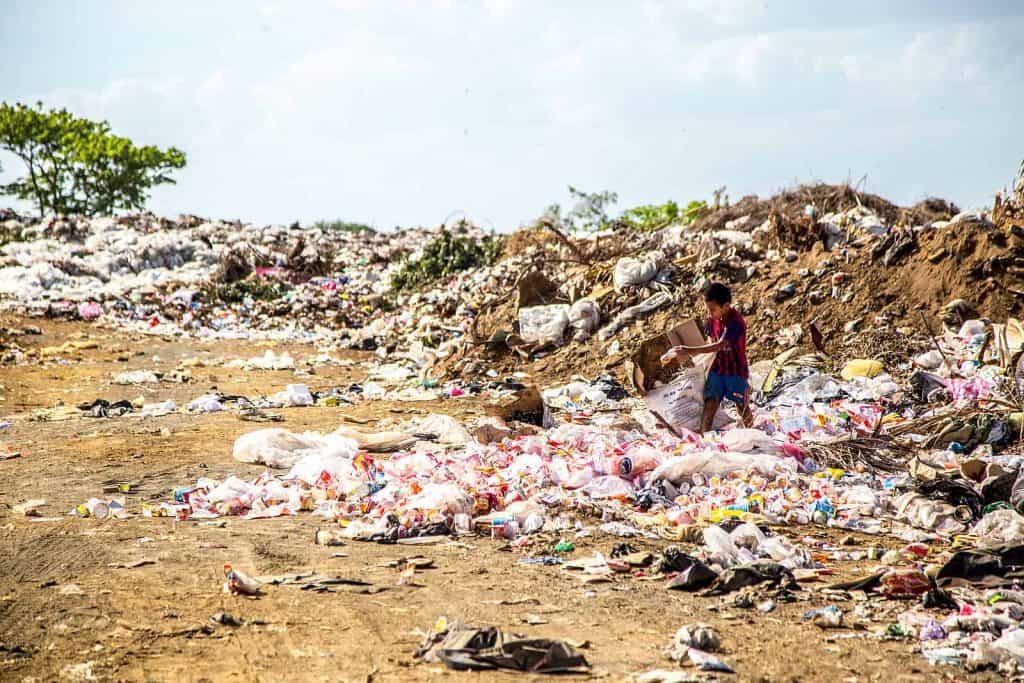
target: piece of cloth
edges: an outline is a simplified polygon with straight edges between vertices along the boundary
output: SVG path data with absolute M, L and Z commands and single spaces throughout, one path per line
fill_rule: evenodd
M 1014 546 L 987 550 L 973 549 L 960 551 L 954 554 L 938 572 L 936 580 L 939 585 L 944 585 L 955 579 L 963 579 L 969 581 L 980 581 L 988 577 L 1006 578 L 1009 574 L 1018 577 L 1024 574 L 1024 545 Z
M 454 623 L 437 632 L 432 632 L 417 651 L 416 656 L 429 662 L 440 661 L 452 670 L 486 670 L 501 669 L 534 673 L 586 673 L 590 665 L 573 647 L 562 641 L 539 638 L 521 639 L 492 627 L 479 628 Z
M 749 365 L 747 356 L 746 341 L 747 324 L 744 319 L 734 308 L 730 307 L 720 320 L 708 319 L 705 328 L 705 335 L 710 339 L 715 341 L 724 340 L 726 344 L 717 353 L 710 371 L 726 376 L 749 378 Z
M 704 400 L 714 399 L 718 400 L 727 399 L 741 406 L 746 402 L 748 381 L 745 377 L 722 375 L 712 370 L 707 377 L 704 388 Z
M 799 587 L 791 570 L 783 565 L 768 561 L 760 561 L 738 566 L 727 569 L 717 577 L 710 587 L 701 595 L 710 596 L 727 594 L 746 587 L 768 582 L 788 590 L 798 590 Z

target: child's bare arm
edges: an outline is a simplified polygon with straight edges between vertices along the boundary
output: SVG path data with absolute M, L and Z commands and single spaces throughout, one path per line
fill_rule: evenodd
M 668 363 L 683 355 L 694 355 L 713 352 L 720 350 L 725 344 L 725 340 L 723 339 L 718 341 L 700 346 L 689 346 L 681 345 L 673 347 L 661 357 L 662 363 Z

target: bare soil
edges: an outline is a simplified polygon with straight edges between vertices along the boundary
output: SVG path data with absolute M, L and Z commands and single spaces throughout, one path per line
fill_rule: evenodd
M 225 393 L 267 394 L 294 380 L 292 372 L 229 370 L 221 367 L 193 368 L 193 382 L 124 387 L 110 385 L 112 374 L 131 369 L 171 368 L 181 359 L 202 355 L 247 358 L 263 350 L 256 344 L 139 337 L 82 324 L 0 318 L 3 327 L 41 324 L 43 335 L 18 338 L 27 347 L 55 346 L 71 339 L 95 339 L 100 346 L 65 358 L 0 369 L 0 419 L 14 423 L 0 432 L 0 447 L 22 452 L 20 458 L 0 461 L 0 680 L 271 681 L 541 680 L 537 675 L 455 673 L 413 660 L 418 629 L 428 630 L 441 616 L 533 635 L 589 642 L 584 652 L 593 666 L 592 677 L 618 681 L 648 669 L 676 667 L 661 654 L 679 625 L 707 621 L 722 633 L 723 658 L 736 669 L 735 681 L 841 681 L 996 680 L 993 674 L 971 675 L 951 667 L 935 668 L 922 659 L 915 641 L 879 639 L 861 628 L 823 631 L 800 618 L 804 611 L 832 603 L 851 611 L 855 604 L 820 594 L 821 583 L 807 583 L 801 597 L 768 613 L 662 588 L 664 583 L 625 575 L 612 583 L 587 585 L 559 568 L 520 565 L 520 556 L 487 537 L 421 547 L 351 543 L 342 547 L 317 547 L 312 536 L 322 521 L 309 515 L 254 521 L 227 518 L 221 526 L 159 518 L 98 521 L 67 516 L 58 522 L 36 521 L 13 513 L 10 507 L 29 498 L 45 498 L 44 516 L 60 516 L 117 482 L 131 482 L 128 509 L 137 513 L 144 501 L 168 500 L 174 487 L 194 482 L 197 477 L 256 476 L 262 469 L 233 461 L 230 452 L 235 437 L 261 427 L 229 413 L 104 419 L 61 416 L 55 405 L 147 395 L 150 400 L 175 399 L 179 405 L 215 386 Z M 257 575 L 313 570 L 371 581 L 373 590 L 319 594 L 285 586 L 270 587 L 261 598 L 239 598 L 221 592 L 223 563 Z M 467 419 L 481 410 L 472 400 L 398 405 L 380 402 L 334 408 L 316 407 L 280 410 L 286 429 L 333 430 L 346 415 L 377 421 L 403 416 L 393 410 L 443 411 Z M 304 381 L 317 390 L 363 380 L 361 366 L 321 368 Z M 432 558 L 435 567 L 418 572 L 412 585 L 398 585 L 399 570 L 384 564 L 413 554 Z M 910 604 L 871 598 L 872 628 L 880 629 Z M 623 539 L 599 535 L 578 541 L 573 558 L 604 552 Z M 867 573 L 872 563 L 829 562 L 838 579 Z M 795 535 L 836 542 L 836 533 L 807 527 Z M 224 611 L 244 622 L 238 627 L 211 624 L 211 615 Z M 299 357 L 314 353 L 311 347 L 278 345 Z M 854 548 L 880 544 L 878 539 L 856 535 Z M 527 625 L 527 615 L 537 615 L 548 623 Z M 641 540 L 636 545 L 651 549 L 665 544 Z

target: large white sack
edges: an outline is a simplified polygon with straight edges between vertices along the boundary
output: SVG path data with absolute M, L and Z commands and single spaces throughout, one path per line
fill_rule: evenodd
M 569 324 L 569 318 L 570 306 L 563 304 L 546 305 L 519 309 L 520 336 L 526 341 L 543 345 L 547 344 L 562 345 L 564 333 Z
M 457 420 L 448 415 L 437 413 L 433 413 L 423 418 L 401 425 L 403 431 L 410 434 L 428 434 L 436 436 L 438 444 L 462 446 L 472 439 L 470 432 Z
M 644 397 L 647 408 L 678 431 L 684 429 L 695 432 L 700 430 L 704 404 L 704 388 L 708 367 L 713 359 L 713 354 L 703 354 L 693 358 L 694 366 L 684 368 L 667 384 L 652 390 Z M 712 422 L 712 429 L 721 429 L 733 420 L 720 406 Z
M 742 453 L 709 451 L 693 453 L 672 457 L 653 471 L 651 481 L 666 480 L 674 484 L 678 484 L 689 479 L 694 474 L 698 473 L 708 476 L 714 475 L 723 476 L 735 471 L 754 471 L 767 475 L 783 471 L 794 474 L 797 466 L 794 459 L 761 454 L 746 454 Z
M 331 434 L 325 436 L 317 432 L 294 433 L 279 427 L 259 430 L 243 435 L 236 440 L 233 450 L 233 457 L 242 462 L 261 464 L 275 468 L 287 468 L 295 466 L 301 459 L 309 455 L 324 454 L 351 459 L 358 450 L 358 445 L 354 440 Z
M 778 455 L 781 449 L 779 444 L 761 430 L 755 429 L 740 428 L 727 431 L 722 434 L 721 439 L 726 448 L 731 451 L 740 453 Z
M 598 306 L 594 301 L 587 299 L 580 299 L 571 306 L 569 313 L 569 317 L 570 325 L 575 332 L 574 339 L 578 341 L 583 341 L 591 335 L 597 328 L 600 323 L 600 310 Z
M 654 251 L 641 258 L 624 257 L 619 259 L 614 269 L 613 280 L 615 291 L 621 291 L 627 287 L 644 285 L 652 280 L 657 275 L 661 263 L 664 259 L 664 255 L 660 252 Z

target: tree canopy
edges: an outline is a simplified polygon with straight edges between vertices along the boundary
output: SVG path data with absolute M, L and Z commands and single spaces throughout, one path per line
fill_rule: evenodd
M 65 109 L 45 110 L 40 102 L 35 108 L 19 103 L 12 105 L 5 102 L 0 105 L 0 148 L 13 154 L 25 164 L 27 175 L 0 187 L 0 193 L 33 202 L 40 213 L 95 215 L 110 214 L 118 210 L 143 210 L 152 187 L 176 181 L 171 176 L 172 171 L 185 167 L 185 154 L 172 146 L 164 150 L 154 146 L 137 146 L 130 139 L 113 134 L 108 123 L 78 117 Z

